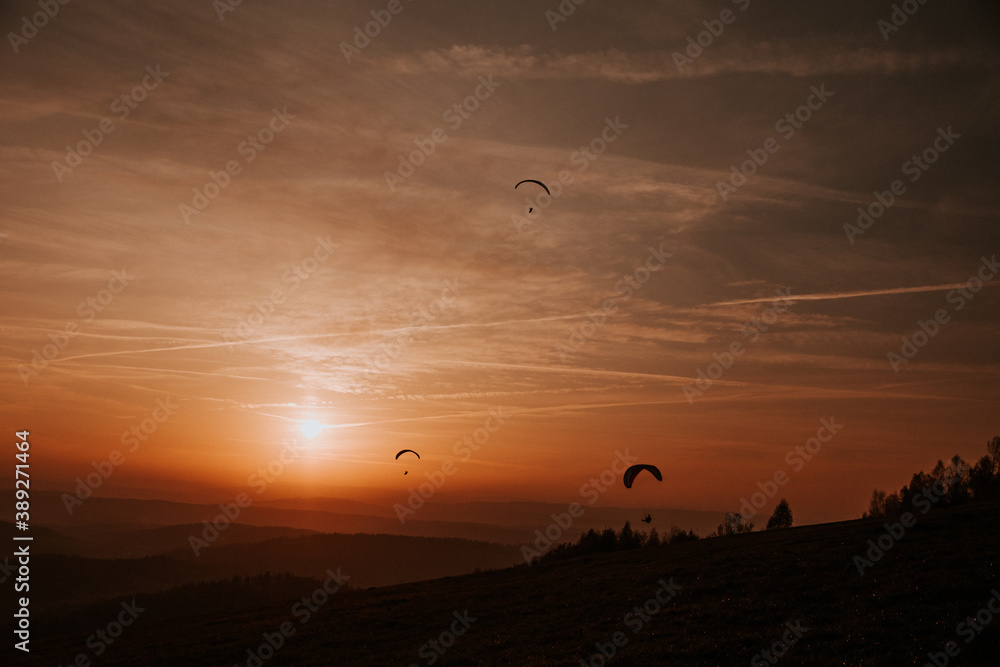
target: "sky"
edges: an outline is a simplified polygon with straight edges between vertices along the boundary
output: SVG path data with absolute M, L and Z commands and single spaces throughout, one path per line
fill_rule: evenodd
M 894 20 L 892 3 L 588 2 L 561 16 L 557 2 L 164 2 L 69 3 L 27 27 L 37 3 L 4 3 L 0 75 L 0 387 L 4 428 L 32 431 L 36 485 L 65 491 L 118 450 L 122 459 L 100 493 L 143 491 L 161 498 L 224 501 L 270 463 L 269 498 L 314 496 L 399 502 L 408 490 L 452 465 L 437 499 L 580 501 L 581 486 L 613 466 L 618 452 L 659 467 L 665 479 L 602 491 L 600 503 L 731 511 L 781 470 L 789 476 L 765 509 L 786 496 L 799 523 L 856 518 L 875 487 L 894 489 L 953 453 L 975 462 L 1000 427 L 998 167 L 998 12 L 989 2 L 928 2 Z M 420 462 L 392 458 L 404 447 L 421 452 Z M 297 458 L 276 466 L 293 441 Z

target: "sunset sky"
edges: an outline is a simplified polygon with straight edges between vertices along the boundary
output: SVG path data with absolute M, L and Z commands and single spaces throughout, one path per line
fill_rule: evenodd
M 665 477 L 641 502 L 664 507 L 728 511 L 780 469 L 797 523 L 856 518 L 874 487 L 897 489 L 917 470 L 957 453 L 972 463 L 1000 430 L 1000 269 L 984 262 L 1000 255 L 997 9 L 987 2 L 927 2 L 896 31 L 885 31 L 892 3 L 638 2 L 586 2 L 558 24 L 545 17 L 559 2 L 401 2 L 399 13 L 347 61 L 342 45 L 391 2 L 245 2 L 220 16 L 211 2 L 72 2 L 27 39 L 10 37 L 39 6 L 22 1 L 0 10 L 5 42 L 0 49 L 0 313 L 3 428 L 32 431 L 33 479 L 39 487 L 64 491 L 117 448 L 126 458 L 102 492 L 222 503 L 295 437 L 303 452 L 269 487 L 267 497 L 317 496 L 395 503 L 450 457 L 457 465 L 438 499 L 580 501 L 580 486 L 612 464 L 617 449 L 659 466 Z M 832 417 L 843 428 L 798 472 L 785 459 Z M 501 407 L 504 422 L 467 462 L 452 449 Z M 898 179 L 904 193 L 860 235 L 845 229 Z M 943 308 L 936 334 L 895 370 L 888 357 Z M 138 447 L 130 452 L 121 435 L 151 419 L 158 401 L 177 406 Z M 743 353 L 698 396 L 689 387 L 736 342 Z M 676 64 L 706 22 L 723 28 L 697 58 Z M 739 188 L 719 189 L 751 154 L 767 158 Z M 386 179 L 420 145 L 435 147 L 407 178 Z M 625 506 L 640 503 L 618 483 L 600 502 Z M 531 178 L 545 182 L 554 193 L 540 214 Z M 986 282 L 975 292 L 951 292 L 977 274 Z M 392 459 L 404 447 L 421 452 L 419 464 Z M 67 149 L 101 139 L 78 163 Z M 309 419 L 326 426 L 313 440 L 300 431 Z M 926 151 L 937 160 L 921 169 L 909 161 Z M 766 315 L 772 322 L 754 330 L 744 324 Z

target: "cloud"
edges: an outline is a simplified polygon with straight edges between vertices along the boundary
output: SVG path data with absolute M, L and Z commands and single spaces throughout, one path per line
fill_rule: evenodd
M 506 81 L 604 79 L 618 84 L 637 85 L 673 80 L 739 74 L 787 75 L 797 77 L 824 75 L 900 75 L 962 67 L 997 68 L 996 60 L 983 51 L 970 49 L 926 50 L 904 52 L 881 48 L 861 48 L 848 51 L 841 45 L 830 45 L 820 48 L 801 42 L 765 42 L 718 46 L 703 58 L 681 69 L 675 64 L 674 53 L 682 53 L 686 45 L 682 42 L 673 50 L 630 52 L 618 49 L 572 53 L 548 51 L 532 45 L 505 47 L 468 44 L 441 49 L 403 54 L 387 54 L 368 62 L 369 67 L 387 70 L 398 76 L 422 75 L 475 77 L 481 74 L 491 74 Z

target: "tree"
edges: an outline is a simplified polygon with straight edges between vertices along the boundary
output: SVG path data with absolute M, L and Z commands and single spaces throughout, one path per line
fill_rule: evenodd
M 898 516 L 902 511 L 902 502 L 899 495 L 896 492 L 886 495 L 884 502 L 884 515 L 888 517 Z
M 782 498 L 771 515 L 766 524 L 766 530 L 770 530 L 786 528 L 791 528 L 793 521 L 792 513 L 786 499 Z
M 605 552 L 611 552 L 616 550 L 617 546 L 617 537 L 614 530 L 609 527 L 602 532 L 600 536 L 600 551 Z
M 950 470 L 944 465 L 943 461 L 939 459 L 935 466 L 932 470 L 930 474 L 933 481 L 946 480 L 950 479 Z
M 625 550 L 637 548 L 641 546 L 641 540 L 640 533 L 636 533 L 631 527 L 630 522 L 626 521 L 622 530 L 620 531 L 617 542 L 617 548 L 621 550 Z
M 886 494 L 884 490 L 874 489 L 870 502 L 868 511 L 864 513 L 862 518 L 878 518 L 885 515 L 885 506 Z
M 672 524 L 668 536 L 664 538 L 663 543 L 672 544 L 680 542 L 698 540 L 699 536 L 692 530 L 683 530 Z
M 924 490 L 928 489 L 933 485 L 934 479 L 929 475 L 921 471 L 917 473 L 914 473 L 908 486 L 908 492 L 910 495 L 910 502 L 912 503 L 913 499 L 924 492 Z
M 952 457 L 950 464 L 952 475 L 950 486 L 948 493 L 948 503 L 954 505 L 967 503 L 970 499 L 971 494 L 969 485 L 970 481 L 971 467 L 957 454 Z
M 581 553 L 593 553 L 601 550 L 601 535 L 592 528 L 586 534 L 582 534 L 578 542 Z
M 987 451 L 992 463 L 993 468 L 992 470 L 994 474 L 1000 474 L 1000 435 L 993 437 L 993 439 L 987 443 Z
M 657 528 L 653 528 L 650 533 L 648 538 L 646 542 L 646 546 L 651 547 L 657 547 L 661 545 L 661 541 L 658 533 L 656 529 Z
M 725 517 L 716 530 L 714 536 L 725 536 L 752 532 L 754 525 L 753 521 L 747 521 L 738 513 L 726 513 Z
M 970 472 L 970 478 L 969 485 L 973 500 L 978 501 L 988 500 L 997 496 L 997 484 L 993 475 L 993 462 L 988 455 L 984 455 L 973 467 Z

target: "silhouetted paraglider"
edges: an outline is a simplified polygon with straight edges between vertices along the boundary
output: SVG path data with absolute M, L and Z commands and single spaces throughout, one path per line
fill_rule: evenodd
M 518 186 L 524 183 L 535 183 L 539 185 L 551 196 L 551 193 L 545 184 L 540 181 L 532 179 L 527 179 L 521 181 L 514 186 L 516 190 Z M 529 207 L 529 213 L 533 211 L 533 208 Z
M 403 449 L 396 454 L 395 459 L 398 460 L 401 455 L 408 452 L 414 454 L 419 460 L 420 458 L 418 453 L 411 449 Z M 404 475 L 408 475 L 408 471 L 404 471 Z
M 658 468 L 652 465 L 644 464 L 637 464 L 628 468 L 623 475 L 623 482 L 625 487 L 631 489 L 636 477 L 643 471 L 647 471 L 659 481 L 662 481 L 662 475 Z M 652 521 L 651 514 L 645 511 L 645 516 L 641 521 L 648 524 Z

